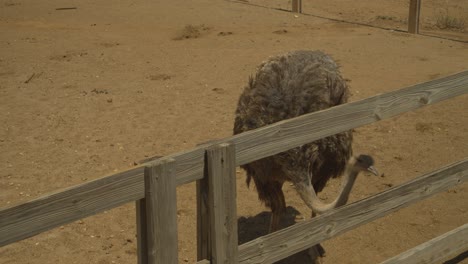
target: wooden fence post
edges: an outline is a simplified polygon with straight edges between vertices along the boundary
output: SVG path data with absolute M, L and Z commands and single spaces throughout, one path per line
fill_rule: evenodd
M 197 260 L 200 261 L 206 259 L 210 259 L 211 257 L 210 229 L 209 216 L 208 188 L 207 169 L 206 164 L 204 168 L 205 172 L 204 173 L 205 177 L 202 179 L 196 181 L 196 188 L 197 210 Z M 205 165 L 206 163 L 206 154 L 205 156 Z
M 145 198 L 137 202 L 137 206 L 138 258 L 138 264 L 174 264 L 178 263 L 177 215 L 176 192 L 175 161 L 172 158 L 151 163 L 146 166 L 144 174 L 145 180 Z
M 147 244 L 147 232 L 146 209 L 146 199 L 136 200 L 136 207 L 137 241 L 137 250 L 138 264 L 148 264 L 147 251 L 148 251 Z
M 409 10 L 408 23 L 408 31 L 409 33 L 418 34 L 419 32 L 419 22 L 420 14 L 421 0 L 410 0 Z
M 221 144 L 211 148 L 206 151 L 205 160 L 205 178 L 197 183 L 198 213 L 198 242 L 203 244 L 198 244 L 198 261 L 207 258 L 214 264 L 227 263 L 238 263 L 238 257 L 237 211 L 236 204 L 236 175 L 235 170 L 236 166 L 234 145 L 228 144 Z
M 298 13 L 302 13 L 302 0 L 292 0 L 292 12 Z

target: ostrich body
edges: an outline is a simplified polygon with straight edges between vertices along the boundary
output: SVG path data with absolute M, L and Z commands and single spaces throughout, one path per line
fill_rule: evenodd
M 278 230 L 280 217 L 286 206 L 282 185 L 287 181 L 292 182 L 301 197 L 313 213 L 321 213 L 346 203 L 355 180 L 360 171 L 367 170 L 376 173 L 372 166 L 374 162 L 370 156 L 362 155 L 356 158 L 352 156 L 352 131 L 345 131 L 281 153 L 246 164 L 242 166 L 247 175 L 248 186 L 253 179 L 260 200 L 273 211 L 270 226 L 270 232 Z M 320 51 L 295 51 L 278 56 L 270 58 L 259 66 L 254 77 L 251 77 L 239 99 L 235 117 L 234 134 L 238 134 L 286 119 L 321 110 L 345 103 L 349 96 L 349 89 L 336 64 L 331 57 Z M 316 192 L 320 192 L 325 186 L 328 180 L 342 175 L 344 173 L 342 189 L 335 201 L 329 204 L 325 204 L 316 196 Z

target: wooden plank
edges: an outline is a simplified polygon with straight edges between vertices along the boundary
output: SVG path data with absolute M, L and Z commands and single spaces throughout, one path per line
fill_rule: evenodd
M 148 263 L 153 264 L 178 264 L 177 216 L 176 189 L 175 164 L 175 160 L 170 160 L 163 160 L 150 164 L 145 167 L 145 189 L 147 234 L 147 253 Z
M 138 167 L 130 170 L 68 188 L 25 203 L 0 210 L 0 247 L 28 237 L 38 234 L 42 232 L 98 213 L 144 197 L 144 190 L 143 167 Z
M 397 264 L 401 263 L 410 264 L 427 263 L 425 264 L 436 263 L 440 263 L 450 257 L 464 252 L 468 250 L 468 223 L 462 226 L 448 232 L 407 251 L 383 262 L 380 264 Z
M 146 199 L 141 199 L 136 201 L 136 214 L 137 236 L 137 260 L 138 264 L 148 264 L 148 260 L 147 255 L 148 249 L 147 240 L 148 242 L 147 233 L 148 233 L 147 226 L 146 203 Z
M 210 222 L 211 258 L 211 262 L 215 264 L 233 263 L 237 263 L 238 238 L 237 229 L 236 189 L 236 178 L 235 150 L 234 145 L 226 144 L 220 144 L 219 146 L 215 146 L 207 150 L 206 155 L 206 162 L 208 185 L 208 198 Z
M 323 241 L 346 232 L 364 224 L 384 216 L 409 205 L 464 182 L 468 180 L 468 159 L 464 160 L 417 178 L 404 184 L 358 202 L 347 205 L 326 213 L 308 221 L 302 222 L 268 235 L 256 239 L 244 244 L 239 247 L 239 263 L 272 263 L 279 260 L 308 248 Z
M 308 143 L 321 138 L 388 118 L 457 96 L 468 93 L 468 70 L 448 77 L 413 86 L 399 90 L 371 97 L 358 101 L 305 115 L 292 119 L 286 120 L 232 137 L 229 141 L 235 143 L 237 152 L 236 158 L 238 165 L 243 164 L 282 152 L 289 149 Z
M 237 165 L 243 164 L 287 150 L 324 137 L 390 117 L 463 94 L 468 93 L 468 70 L 447 77 L 420 84 L 396 91 L 371 97 L 363 100 L 305 115 L 217 141 L 215 143 L 231 142 L 236 145 L 236 161 Z M 5 245 L 29 237 L 58 226 L 140 199 L 144 198 L 143 175 L 143 165 L 130 170 L 72 187 L 25 203 L 0 210 L 0 246 Z M 176 176 L 178 185 L 184 184 L 203 178 L 204 151 L 205 145 L 188 151 L 168 156 L 177 161 Z
M 302 0 L 292 0 L 292 12 L 298 13 L 302 13 Z
M 409 33 L 418 34 L 419 32 L 420 9 L 421 7 L 421 0 L 410 0 L 409 10 L 408 21 L 408 31 Z
M 391 117 L 464 94 L 468 94 L 468 70 L 450 76 L 419 84 L 392 92 L 378 95 L 361 100 L 321 111 L 308 114 L 295 118 L 283 121 L 234 136 L 215 141 L 211 144 L 230 143 L 236 144 L 236 164 L 240 165 L 285 151 L 321 138 Z M 178 164 L 177 174 L 177 184 L 185 184 L 203 178 L 203 167 L 204 149 L 208 146 L 204 145 L 189 151 L 168 156 L 177 160 Z
M 197 217 L 197 260 L 200 261 L 204 259 L 209 259 L 211 255 L 210 232 L 209 212 L 208 195 L 208 181 L 206 177 L 202 179 L 196 181 Z

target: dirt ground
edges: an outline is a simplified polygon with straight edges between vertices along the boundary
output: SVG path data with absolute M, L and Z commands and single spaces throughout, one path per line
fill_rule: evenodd
M 249 2 L 206 1 L 146 1 L 126 0 L 118 1 L 0 0 L 0 207 L 7 207 L 39 197 L 53 191 L 85 182 L 132 167 L 134 162 L 155 155 L 165 155 L 190 149 L 200 142 L 230 136 L 237 99 L 255 67 L 269 56 L 296 49 L 320 49 L 332 55 L 341 64 L 343 74 L 350 82 L 353 101 L 455 73 L 468 69 L 468 43 L 446 39 L 468 40 L 467 33 L 460 30 L 441 30 L 434 27 L 438 12 L 448 10 L 455 16 L 468 13 L 468 1 L 423 1 L 422 18 L 422 36 L 378 28 L 405 29 L 408 1 L 330 1 L 304 2 L 304 12 L 377 26 L 370 27 L 254 6 L 249 4 L 288 8 L 289 2 L 253 0 Z M 383 177 L 360 176 L 350 201 L 359 200 L 446 165 L 468 157 L 468 96 L 460 97 L 357 129 L 355 133 L 355 152 L 373 154 Z M 327 251 L 325 263 L 377 263 L 468 222 L 468 185 L 465 184 L 323 243 Z M 134 204 L 129 204 L 0 248 L 0 263 L 136 263 L 135 212 Z M 238 171 L 238 204 L 240 240 L 244 242 L 266 233 L 270 213 L 258 202 L 255 191 L 246 187 L 243 171 Z M 178 187 L 179 263 L 194 263 L 196 258 L 194 183 Z M 284 222 L 291 224 L 309 216 L 309 211 L 290 186 L 286 186 L 288 212 Z M 321 197 L 332 199 L 338 184 L 335 180 Z M 307 263 L 305 256 L 300 254 L 282 263 Z

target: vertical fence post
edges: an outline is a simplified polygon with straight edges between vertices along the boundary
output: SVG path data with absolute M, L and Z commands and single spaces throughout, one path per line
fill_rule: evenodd
M 204 259 L 210 259 L 211 257 L 210 228 L 209 217 L 208 186 L 208 182 L 206 160 L 206 155 L 205 155 L 204 178 L 196 181 L 196 188 L 197 210 L 197 260 L 200 261 Z
M 198 242 L 205 243 L 198 246 L 198 259 L 208 258 L 213 264 L 228 263 L 238 263 L 238 257 L 237 211 L 236 205 L 235 150 L 234 145 L 226 144 L 221 144 L 211 148 L 206 151 L 205 160 L 205 175 L 204 179 L 197 183 L 198 211 Z
M 147 244 L 147 232 L 146 209 L 146 199 L 141 199 L 136 201 L 136 207 L 137 241 L 137 250 L 138 264 L 148 264 L 147 251 L 148 251 Z
M 292 0 L 292 12 L 298 13 L 302 13 L 302 0 Z
M 146 166 L 144 171 L 145 183 L 145 198 L 137 202 L 137 206 L 138 258 L 138 264 L 174 264 L 178 263 L 177 215 L 176 192 L 175 162 L 172 158 L 151 163 Z
M 419 32 L 419 27 L 421 0 L 410 0 L 409 10 L 408 23 L 408 31 L 409 33 L 418 34 Z

